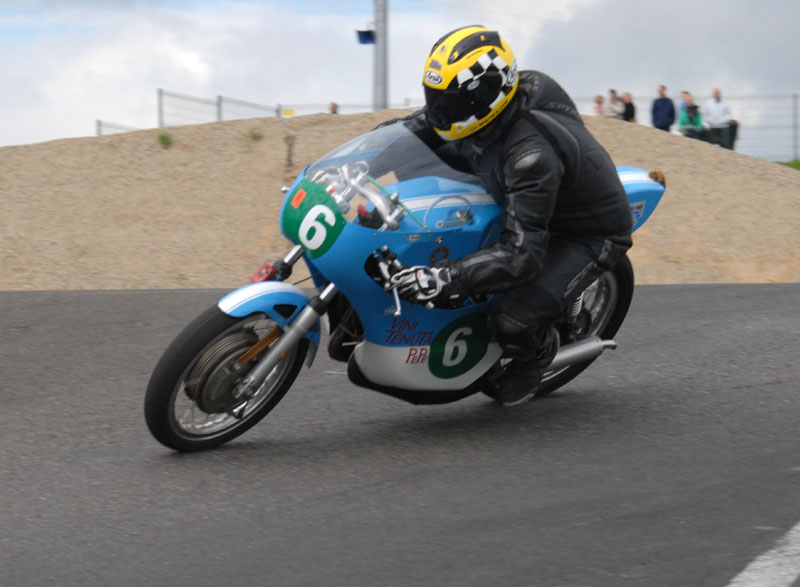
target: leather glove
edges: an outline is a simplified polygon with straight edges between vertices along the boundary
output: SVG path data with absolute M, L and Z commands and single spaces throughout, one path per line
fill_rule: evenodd
M 423 266 L 411 266 L 403 269 L 392 275 L 390 282 L 397 290 L 400 297 L 409 302 L 422 305 L 432 305 L 442 307 L 450 307 L 460 297 L 457 291 L 457 284 L 453 272 L 447 267 L 439 268 Z

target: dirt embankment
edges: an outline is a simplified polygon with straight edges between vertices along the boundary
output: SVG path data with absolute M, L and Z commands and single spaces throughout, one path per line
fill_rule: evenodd
M 171 128 L 174 145 L 166 150 L 158 142 L 159 129 L 103 137 L 60 140 L 36 145 L 0 148 L 0 290 L 185 288 L 232 288 L 243 284 L 262 261 L 280 258 L 290 246 L 279 232 L 280 186 L 290 183 L 300 168 L 346 140 L 399 113 L 384 112 L 358 115 L 316 115 L 287 119 L 256 119 Z M 662 170 L 667 176 L 667 192 L 648 223 L 635 234 L 631 255 L 639 284 L 731 282 L 800 282 L 800 174 L 796 170 L 634 124 L 587 117 L 586 123 L 618 164 Z

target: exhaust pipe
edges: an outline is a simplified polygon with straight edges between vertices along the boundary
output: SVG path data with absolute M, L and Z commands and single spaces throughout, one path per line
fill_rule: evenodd
M 544 369 L 547 371 L 555 371 L 571 365 L 588 361 L 595 359 L 607 349 L 617 349 L 617 343 L 613 340 L 604 340 L 597 336 L 594 336 L 583 340 L 560 347 L 552 362 Z

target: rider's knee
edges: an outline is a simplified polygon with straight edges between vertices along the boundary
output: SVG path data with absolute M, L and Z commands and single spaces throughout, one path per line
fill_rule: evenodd
M 541 345 L 546 342 L 548 332 L 552 324 L 558 317 L 562 310 L 562 306 L 557 298 L 543 289 L 537 287 L 537 291 L 526 292 L 526 298 L 512 295 L 502 296 L 494 305 L 488 319 L 489 327 L 502 347 L 511 349 L 517 347 L 529 351 L 537 351 Z

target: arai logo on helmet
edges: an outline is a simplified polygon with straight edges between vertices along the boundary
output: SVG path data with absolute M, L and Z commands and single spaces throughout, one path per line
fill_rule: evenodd
M 506 85 L 513 85 L 516 80 L 517 74 L 517 63 L 515 59 L 510 67 L 506 77 Z
M 441 75 L 437 72 L 430 69 L 426 70 L 424 75 L 425 81 L 432 85 L 438 85 L 442 83 L 443 79 Z

